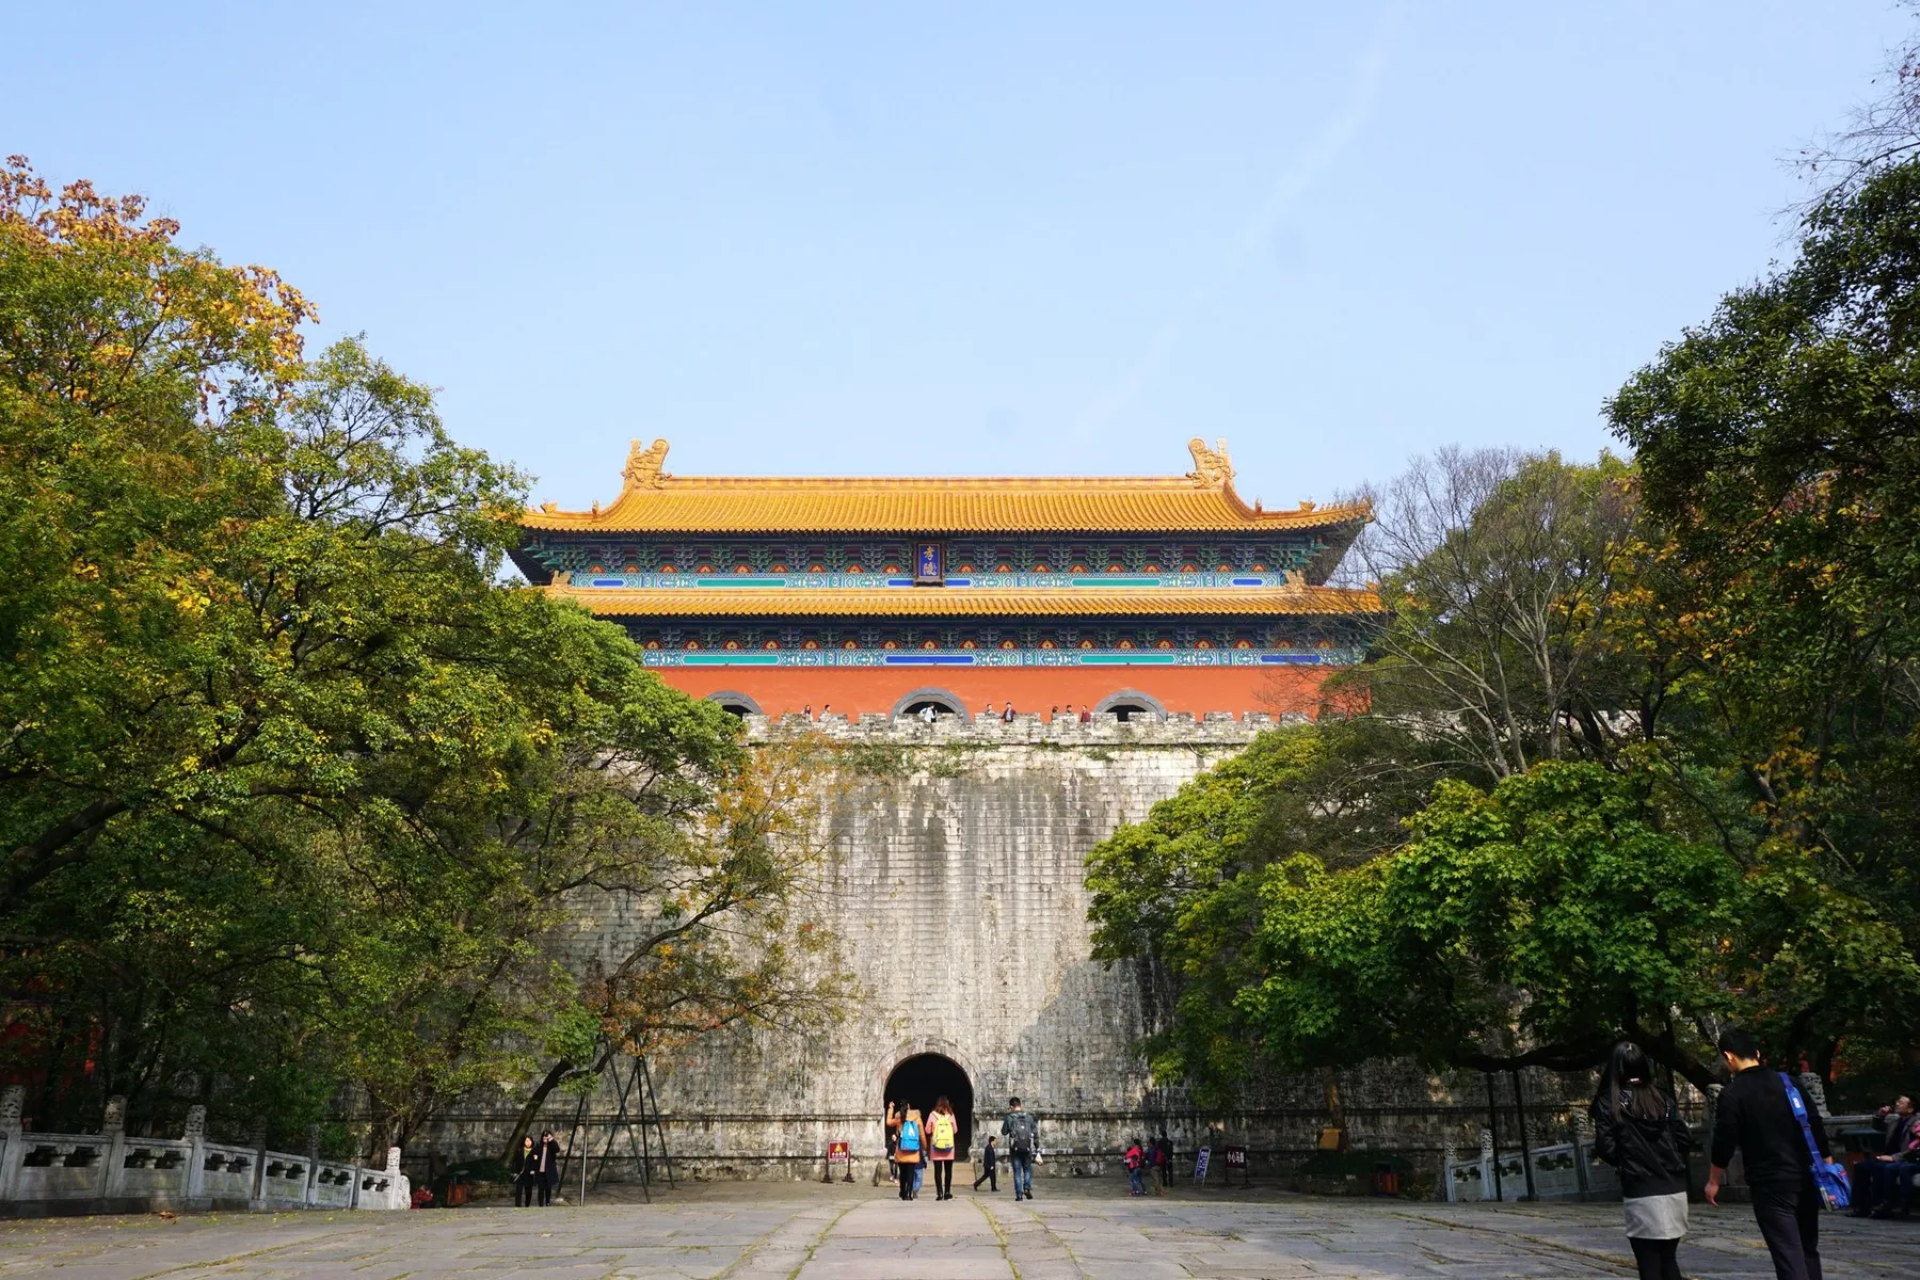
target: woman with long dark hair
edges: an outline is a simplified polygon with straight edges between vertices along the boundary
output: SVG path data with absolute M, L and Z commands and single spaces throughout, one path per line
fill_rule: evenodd
M 926 1121 L 929 1160 L 933 1167 L 937 1200 L 950 1200 L 952 1196 L 952 1176 L 958 1132 L 958 1121 L 949 1099 L 941 1094 Z
M 1622 1189 L 1626 1228 L 1641 1280 L 1683 1280 L 1677 1261 L 1677 1247 L 1688 1226 L 1686 1153 L 1696 1145 L 1687 1126 L 1679 1118 L 1674 1099 L 1655 1084 L 1653 1063 L 1643 1048 L 1623 1041 L 1613 1048 L 1605 1075 L 1590 1110 L 1596 1134 L 1595 1154 L 1617 1170 Z
M 521 1146 L 510 1161 L 509 1170 L 512 1180 L 515 1207 L 528 1207 L 533 1205 L 536 1187 L 539 1183 L 539 1153 L 531 1133 L 523 1136 Z

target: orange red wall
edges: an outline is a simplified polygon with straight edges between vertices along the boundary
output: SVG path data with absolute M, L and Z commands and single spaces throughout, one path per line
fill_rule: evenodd
M 985 668 L 655 668 L 668 684 L 699 698 L 721 691 L 745 694 L 770 716 L 831 709 L 835 715 L 889 714 L 903 697 L 918 689 L 940 689 L 961 700 L 972 714 L 1011 700 L 1017 712 L 1038 712 L 1045 718 L 1053 707 L 1091 710 L 1108 697 L 1128 690 L 1148 694 L 1169 713 L 1250 712 L 1315 714 L 1319 687 L 1333 669 L 1297 666 L 1272 668 L 1247 667 Z

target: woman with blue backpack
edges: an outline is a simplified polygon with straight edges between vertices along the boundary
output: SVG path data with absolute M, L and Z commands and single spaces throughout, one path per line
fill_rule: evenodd
M 925 1133 L 921 1113 L 909 1104 L 899 1122 L 895 1159 L 899 1172 L 900 1199 L 909 1201 L 915 1199 L 919 1185 L 924 1161 Z

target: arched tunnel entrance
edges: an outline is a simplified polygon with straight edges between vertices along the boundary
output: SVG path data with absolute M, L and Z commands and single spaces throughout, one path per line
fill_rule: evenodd
M 972 1150 L 973 1088 L 964 1069 L 948 1057 L 935 1053 L 922 1053 L 908 1057 L 895 1066 L 886 1081 L 882 1106 L 888 1101 L 914 1106 L 925 1116 L 942 1095 L 949 1100 L 958 1122 L 956 1156 L 964 1161 Z

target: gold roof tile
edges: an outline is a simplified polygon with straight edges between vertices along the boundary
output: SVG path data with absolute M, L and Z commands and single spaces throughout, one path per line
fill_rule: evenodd
M 929 587 L 874 589 L 591 588 L 559 583 L 541 588 L 554 597 L 575 601 L 597 615 L 629 617 L 839 617 L 1150 616 L 1265 616 L 1363 615 L 1381 612 L 1380 598 L 1375 591 L 1319 586 L 1158 590 L 1142 589 L 989 589 Z
M 1366 503 L 1353 503 L 1270 511 L 1246 504 L 1234 490 L 1224 442 L 1210 450 L 1198 438 L 1188 443 L 1196 468 L 1180 477 L 885 478 L 676 477 L 662 470 L 669 444 L 658 439 L 646 450 L 635 440 L 619 497 L 610 507 L 564 513 L 551 504 L 525 514 L 521 522 L 527 529 L 590 533 L 835 534 L 896 533 L 930 535 L 981 533 L 1170 533 L 1335 528 L 1353 531 L 1371 518 Z

